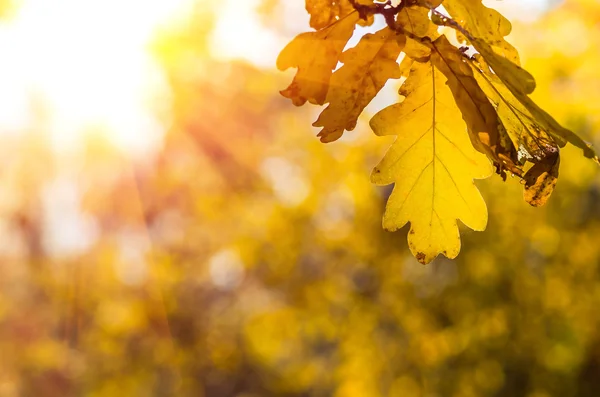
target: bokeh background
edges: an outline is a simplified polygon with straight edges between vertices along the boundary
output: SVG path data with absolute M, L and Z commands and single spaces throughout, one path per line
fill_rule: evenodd
M 390 189 L 371 186 L 368 175 L 392 140 L 374 137 L 365 120 L 338 142 L 324 146 L 315 137 L 316 108 L 295 108 L 278 94 L 294 74 L 275 71 L 275 57 L 289 39 L 309 26 L 302 0 L 1 0 L 0 15 L 0 397 L 56 396 L 125 397 L 168 396 L 221 397 L 304 396 L 367 397 L 371 396 L 444 397 L 496 396 L 557 397 L 600 396 L 600 170 L 573 148 L 564 149 L 559 184 L 546 208 L 533 209 L 522 200 L 522 187 L 515 178 L 504 183 L 498 177 L 478 182 L 490 209 L 488 230 L 480 234 L 463 229 L 463 250 L 456 261 L 439 258 L 428 266 L 419 265 L 406 248 L 406 229 L 391 234 L 381 229 L 381 217 Z M 566 125 L 600 148 L 600 3 L 596 0 L 504 0 L 485 3 L 499 9 L 515 23 L 510 40 L 520 50 L 524 65 L 538 78 L 535 100 Z M 369 114 L 395 100 L 393 83 L 369 108 Z

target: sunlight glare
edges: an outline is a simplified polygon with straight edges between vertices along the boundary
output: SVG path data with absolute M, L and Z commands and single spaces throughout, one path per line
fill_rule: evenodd
M 187 0 L 24 0 L 14 18 L 0 23 L 0 51 L 3 56 L 3 71 L 0 75 L 0 129 L 4 133 L 14 133 L 36 127 L 48 130 L 53 144 L 60 149 L 78 143 L 83 135 L 91 130 L 106 133 L 111 141 L 119 147 L 129 149 L 147 149 L 159 141 L 164 128 L 151 111 L 150 100 L 159 96 L 168 101 L 168 88 L 160 69 L 150 53 L 149 44 L 159 29 L 183 13 L 191 2 Z
M 276 33 L 266 28 L 261 21 L 256 9 L 259 4 L 259 0 L 249 0 L 242 2 L 238 0 L 226 0 L 220 7 L 220 11 L 212 37 L 211 49 L 216 58 L 227 60 L 234 59 L 241 59 L 262 67 L 273 68 L 278 53 L 285 43 L 285 39 L 281 37 Z

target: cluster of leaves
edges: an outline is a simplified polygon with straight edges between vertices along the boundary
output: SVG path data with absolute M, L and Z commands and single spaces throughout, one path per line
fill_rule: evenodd
M 473 230 L 484 230 L 487 223 L 487 207 L 473 180 L 489 177 L 494 169 L 505 181 L 507 173 L 519 177 L 524 185 L 524 199 L 534 207 L 544 205 L 555 187 L 559 172 L 559 149 L 570 143 L 583 150 L 585 156 L 598 162 L 598 157 L 592 148 L 573 132 L 563 127 L 529 97 L 536 85 L 533 76 L 521 67 L 518 52 L 505 39 L 512 29 L 509 21 L 498 12 L 483 5 L 481 0 L 407 0 L 379 3 L 369 0 L 306 0 L 306 9 L 311 14 L 310 24 L 316 31 L 302 33 L 284 48 L 277 61 L 278 69 L 298 68 L 292 84 L 281 93 L 298 106 L 308 103 L 319 105 L 328 104 L 313 126 L 322 128 L 319 134 L 322 142 L 333 142 L 356 127 L 359 116 L 389 80 L 404 78 L 399 93 L 403 100 L 382 110 L 371 119 L 370 124 L 376 136 L 396 135 L 396 140 L 370 177 L 372 182 L 379 185 L 395 184 L 382 222 L 386 229 L 394 231 L 411 222 L 408 243 L 412 253 L 422 263 L 427 264 L 440 254 L 455 259 L 461 249 L 457 219 Z M 372 24 L 375 15 L 382 15 L 386 25 L 375 33 L 364 35 L 354 48 L 345 49 L 358 24 Z M 454 32 L 456 38 L 439 32 Z

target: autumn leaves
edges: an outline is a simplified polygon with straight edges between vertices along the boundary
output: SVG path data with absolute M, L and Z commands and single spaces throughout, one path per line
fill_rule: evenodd
M 385 28 L 376 33 L 365 35 L 356 47 L 350 49 L 342 54 L 340 61 L 344 65 L 332 75 L 327 96 L 328 106 L 313 125 L 322 129 L 319 135 L 322 142 L 330 142 L 339 139 L 345 130 L 350 131 L 356 127 L 358 118 L 364 109 L 384 86 L 389 79 L 398 79 L 403 76 L 396 62 L 403 48 L 403 36 L 399 36 L 389 28 Z
M 551 194 L 558 178 L 559 148 L 569 142 L 582 149 L 587 157 L 597 160 L 595 152 L 574 133 L 564 128 L 527 96 L 536 88 L 534 78 L 519 66 L 518 52 L 503 39 L 511 30 L 510 22 L 497 12 L 482 5 L 480 0 L 406 0 L 394 9 L 394 19 L 386 18 L 387 26 L 375 33 L 364 35 L 356 47 L 344 50 L 358 22 L 382 11 L 381 5 L 362 0 L 356 12 L 357 1 L 341 0 L 306 0 L 312 26 L 318 30 L 298 35 L 281 53 L 277 64 L 281 71 L 294 66 L 298 71 L 292 83 L 282 94 L 299 106 L 307 102 L 320 105 L 328 104 L 314 125 L 321 128 L 319 135 L 323 142 L 333 142 L 355 128 L 360 115 L 389 79 L 407 78 L 399 90 L 403 100 L 375 114 L 370 124 L 376 135 L 396 135 L 397 139 L 371 176 L 374 184 L 396 184 L 386 207 L 383 224 L 386 229 L 395 230 L 410 222 L 409 247 L 419 262 L 428 263 L 441 253 L 450 258 L 457 257 L 460 247 L 457 219 L 474 230 L 484 230 L 487 222 L 487 208 L 472 180 L 488 177 L 492 171 L 490 161 L 503 178 L 508 172 L 523 178 L 525 186 L 525 200 L 534 206 L 543 205 Z M 439 24 L 454 29 L 460 42 L 453 46 L 446 36 L 438 33 Z M 450 15 L 443 14 L 436 8 L 441 4 Z M 397 62 L 403 52 L 403 62 Z
M 302 33 L 286 46 L 279 56 L 277 62 L 277 66 L 281 71 L 294 66 L 298 71 L 292 83 L 286 90 L 282 91 L 282 95 L 290 99 L 297 106 L 301 106 L 308 101 L 313 104 L 324 105 L 329 88 L 332 72 L 335 68 L 346 44 L 353 34 L 355 26 L 359 19 L 358 12 L 353 11 L 319 31 Z

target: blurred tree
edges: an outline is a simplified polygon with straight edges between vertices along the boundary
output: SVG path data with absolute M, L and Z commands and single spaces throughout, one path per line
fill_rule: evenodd
M 209 44 L 215 9 L 202 2 L 187 24 L 157 40 L 156 50 L 172 86 L 172 125 L 159 152 L 135 164 L 101 137 L 92 137 L 78 153 L 58 157 L 49 149 L 41 125 L 22 139 L 1 138 L 0 250 L 0 396 L 202 396 L 213 397 L 292 396 L 595 396 L 599 394 L 600 252 L 597 237 L 600 232 L 599 178 L 594 165 L 573 149 L 564 149 L 561 180 L 549 205 L 534 210 L 520 198 L 521 185 L 516 178 L 477 181 L 490 209 L 487 233 L 463 231 L 463 252 L 455 262 L 440 257 L 424 268 L 405 247 L 406 228 L 397 233 L 384 232 L 376 215 L 382 211 L 391 189 L 371 186 L 367 176 L 391 141 L 369 138 L 365 121 L 359 118 L 357 132 L 331 145 L 321 145 L 305 128 L 315 115 L 307 109 L 294 109 L 275 92 L 285 82 L 278 73 L 239 62 L 218 61 L 211 56 Z M 600 77 L 595 71 L 598 4 L 582 0 L 570 0 L 535 24 L 540 37 L 522 33 L 516 41 L 527 57 L 523 64 L 540 78 L 537 100 L 575 133 L 591 133 L 598 122 L 592 104 Z M 568 63 L 562 41 L 541 41 L 564 23 L 579 27 L 590 41 L 578 62 Z M 76 228 L 75 238 L 67 238 L 74 218 L 89 226 Z M 580 106 L 569 104 L 581 92 Z

